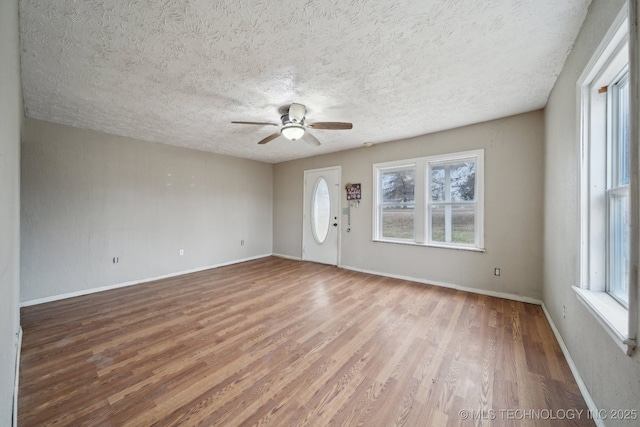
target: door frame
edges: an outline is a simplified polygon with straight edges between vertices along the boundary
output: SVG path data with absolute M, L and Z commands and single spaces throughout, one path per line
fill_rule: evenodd
M 336 242 L 337 248 L 337 255 L 336 266 L 341 267 L 341 230 L 342 226 L 341 222 L 342 210 L 342 186 L 341 182 L 342 176 L 342 168 L 340 164 L 336 166 L 332 166 L 314 169 L 305 170 L 303 180 L 303 195 L 302 218 L 303 218 L 302 225 L 302 248 L 301 259 L 304 261 L 308 261 L 305 258 L 305 226 L 307 225 L 305 216 L 307 213 L 305 209 L 307 197 L 311 196 L 307 192 L 307 178 L 309 174 L 332 170 L 333 171 L 337 171 L 338 181 L 337 212 L 338 224 L 336 232 L 337 236 Z

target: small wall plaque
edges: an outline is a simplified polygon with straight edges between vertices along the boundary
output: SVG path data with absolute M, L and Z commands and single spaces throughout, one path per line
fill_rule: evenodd
M 347 196 L 347 200 L 360 200 L 361 198 L 361 185 L 362 184 L 359 183 L 355 184 L 347 184 L 346 186 Z

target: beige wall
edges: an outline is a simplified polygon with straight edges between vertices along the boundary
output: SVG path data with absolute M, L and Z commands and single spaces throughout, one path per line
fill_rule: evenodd
M 341 265 L 351 268 L 509 294 L 537 299 L 541 297 L 542 246 L 543 158 L 543 113 L 538 111 L 406 140 L 278 164 L 274 167 L 274 253 L 297 258 L 301 258 L 303 170 L 342 165 L 342 183 L 362 183 L 362 202 L 360 208 L 352 208 L 350 233 L 346 233 L 347 219 L 343 214 L 340 227 L 341 237 Z M 485 253 L 372 242 L 372 167 L 374 163 L 467 150 L 485 148 Z M 500 267 L 503 273 L 500 277 L 493 276 L 494 267 Z M 346 207 L 346 193 L 342 191 L 342 205 Z
M 601 409 L 640 409 L 640 359 L 637 353 L 632 357 L 626 356 L 611 339 L 577 299 L 571 285 L 578 285 L 579 275 L 579 150 L 576 82 L 621 8 L 623 0 L 595 0 L 592 4 L 581 31 L 551 94 L 545 112 L 545 208 L 543 300 L 568 349 L 575 364 L 597 407 Z M 610 426 L 622 425 L 637 426 L 638 421 L 619 422 L 609 419 L 605 425 Z M 566 318 L 562 317 L 562 305 L 566 306 Z
M 0 296 L 0 425 L 6 426 L 11 425 L 17 346 L 17 339 L 19 328 L 19 255 L 20 185 L 19 181 L 20 149 L 20 132 L 22 116 L 22 102 L 20 77 L 18 29 L 18 0 L 0 1 Z
M 161 276 L 270 254 L 272 247 L 272 181 L 273 165 L 115 136 L 27 118 L 24 125 L 22 142 L 22 226 L 21 301 L 26 302 Z M 111 262 L 116 255 L 120 260 L 118 264 Z M 184 249 L 184 256 L 179 255 L 179 249 Z

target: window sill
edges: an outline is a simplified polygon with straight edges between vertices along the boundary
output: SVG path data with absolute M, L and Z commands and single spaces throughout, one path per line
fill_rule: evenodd
M 605 292 L 591 291 L 573 286 L 578 299 L 588 310 L 592 314 L 618 346 L 629 356 L 637 344 L 635 340 L 628 338 L 629 322 L 628 310 L 626 309 Z
M 418 243 L 411 241 L 392 240 L 376 239 L 372 239 L 373 242 L 399 244 L 413 246 L 426 247 L 457 250 L 485 253 L 485 249 L 483 248 L 470 247 L 460 246 L 455 246 L 432 244 L 422 243 Z

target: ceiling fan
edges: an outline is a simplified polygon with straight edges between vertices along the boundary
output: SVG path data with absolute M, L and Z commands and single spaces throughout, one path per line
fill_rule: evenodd
M 342 122 L 325 122 L 305 123 L 306 108 L 303 104 L 292 103 L 289 107 L 284 110 L 284 114 L 281 117 L 281 124 L 269 122 L 232 121 L 232 123 L 239 124 L 264 125 L 279 126 L 279 131 L 261 140 L 258 144 L 265 144 L 275 139 L 280 136 L 283 136 L 289 140 L 293 141 L 301 139 L 314 145 L 319 146 L 320 142 L 310 133 L 305 128 L 329 130 L 341 130 L 352 129 L 352 123 Z

